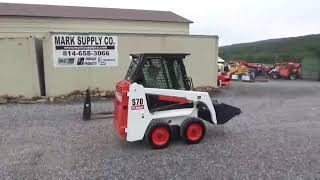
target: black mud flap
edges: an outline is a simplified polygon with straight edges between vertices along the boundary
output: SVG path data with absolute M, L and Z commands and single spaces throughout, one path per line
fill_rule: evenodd
M 229 105 L 222 103 L 218 103 L 214 101 L 213 100 L 213 104 L 216 114 L 217 124 L 224 124 L 234 117 L 240 114 L 241 112 L 241 110 L 239 108 Z

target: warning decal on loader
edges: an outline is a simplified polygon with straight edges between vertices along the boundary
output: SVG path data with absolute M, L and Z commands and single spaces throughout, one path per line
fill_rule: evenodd
M 54 63 L 55 67 L 81 67 L 114 66 L 118 66 L 118 61 L 117 36 L 112 36 L 105 34 L 86 34 L 82 33 L 72 34 L 66 34 L 63 33 L 59 34 L 53 34 L 52 37 L 53 49 L 53 53 Z
M 138 98 L 136 99 L 132 99 L 132 103 L 131 110 L 139 110 L 144 109 L 143 98 Z

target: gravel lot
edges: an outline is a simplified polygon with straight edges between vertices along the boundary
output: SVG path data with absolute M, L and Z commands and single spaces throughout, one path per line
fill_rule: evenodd
M 113 128 L 112 119 L 101 119 L 85 122 L 81 120 L 82 103 L 22 105 L 13 104 L 0 106 L 0 179 L 126 179 L 220 179 L 224 178 L 247 179 L 320 179 L 320 82 L 279 80 L 266 83 L 260 82 L 252 83 L 234 82 L 231 88 L 221 90 L 213 95 L 214 99 L 240 107 L 244 113 L 222 126 L 216 126 L 208 125 L 206 137 L 200 145 L 185 145 L 179 140 L 175 140 L 166 150 L 150 150 L 143 142 L 129 143 L 119 140 Z M 96 112 L 113 110 L 113 102 L 96 102 L 93 108 Z

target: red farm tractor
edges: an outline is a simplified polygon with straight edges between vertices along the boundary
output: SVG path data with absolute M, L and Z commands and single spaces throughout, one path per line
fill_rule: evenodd
M 269 73 L 271 76 L 271 77 L 275 79 L 284 78 L 293 80 L 301 77 L 301 63 L 293 62 L 286 62 L 282 63 L 279 63 L 274 66 Z
M 246 63 L 246 66 L 249 68 L 250 72 L 255 72 L 253 73 L 257 76 L 261 75 L 259 76 L 266 76 L 271 69 L 270 68 L 268 65 L 260 63 Z

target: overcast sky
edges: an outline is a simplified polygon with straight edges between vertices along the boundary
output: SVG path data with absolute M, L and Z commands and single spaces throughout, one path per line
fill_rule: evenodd
M 218 35 L 220 38 L 220 45 L 225 45 L 275 38 L 295 36 L 320 33 L 320 1 L 316 0 L 198 0 L 194 1 L 180 0 L 90 0 L 0 0 L 0 2 L 23 3 L 49 4 L 60 5 L 86 6 L 120 8 L 160 10 L 172 11 L 195 22 L 191 26 L 191 34 L 201 34 Z

